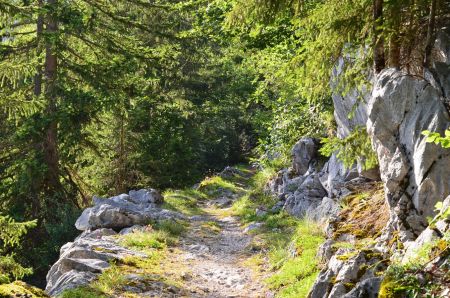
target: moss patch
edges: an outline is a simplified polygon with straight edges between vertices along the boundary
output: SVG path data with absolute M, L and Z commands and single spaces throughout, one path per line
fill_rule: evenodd
M 343 209 L 340 214 L 341 219 L 337 228 L 333 236 L 334 239 L 338 239 L 342 234 L 349 234 L 353 235 L 358 239 L 370 238 L 374 239 L 379 236 L 380 232 L 385 226 L 389 219 L 389 208 L 385 200 L 382 184 L 378 183 L 364 185 L 364 188 L 354 189 L 354 194 L 347 196 L 343 203 Z
M 15 282 L 7 284 L 1 284 L 0 287 L 0 297 L 18 297 L 21 295 L 28 295 L 27 297 L 33 298 L 48 297 L 50 297 L 42 290 L 37 288 L 20 281 L 15 281 Z

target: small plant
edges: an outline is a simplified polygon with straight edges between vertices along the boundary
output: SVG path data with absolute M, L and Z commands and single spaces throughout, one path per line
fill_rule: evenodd
M 179 236 L 186 231 L 186 227 L 187 223 L 181 221 L 173 220 L 164 220 L 157 222 L 153 227 L 157 230 L 166 232 L 172 236 Z
M 423 131 L 422 134 L 427 137 L 426 140 L 427 143 L 435 143 L 436 145 L 440 145 L 444 148 L 450 148 L 450 128 L 444 132 L 444 136 L 436 132 L 431 132 L 427 130 Z
M 335 153 L 337 158 L 343 162 L 344 166 L 348 169 L 352 167 L 355 163 L 360 162 L 364 170 L 372 169 L 378 165 L 378 160 L 376 155 L 372 148 L 371 142 L 366 130 L 364 127 L 357 127 L 350 135 L 343 139 L 337 137 L 323 138 L 322 141 L 323 146 L 320 150 L 320 153 L 328 157 Z

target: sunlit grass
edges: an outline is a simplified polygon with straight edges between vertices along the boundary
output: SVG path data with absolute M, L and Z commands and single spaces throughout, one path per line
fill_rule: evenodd
M 193 189 L 186 189 L 182 190 L 168 190 L 163 193 L 164 199 L 163 208 L 176 211 L 181 212 L 187 215 L 197 215 L 203 213 L 202 209 L 199 207 L 198 202 L 202 201 L 207 199 L 207 195 L 200 191 Z

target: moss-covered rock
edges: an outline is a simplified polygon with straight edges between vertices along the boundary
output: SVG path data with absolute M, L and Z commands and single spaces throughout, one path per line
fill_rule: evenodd
M 15 281 L 15 282 L 7 284 L 1 284 L 0 287 L 0 297 L 4 298 L 11 297 L 17 297 L 36 298 L 49 297 L 44 291 L 38 288 L 32 286 L 20 281 Z

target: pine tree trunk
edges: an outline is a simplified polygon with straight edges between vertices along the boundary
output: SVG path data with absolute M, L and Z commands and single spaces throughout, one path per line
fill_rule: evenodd
M 392 25 L 392 33 L 390 37 L 389 44 L 389 66 L 391 67 L 400 68 L 400 44 L 399 35 L 401 19 L 401 12 L 399 4 L 393 6 L 391 13 Z
M 42 69 L 40 64 L 37 68 L 36 73 L 34 80 L 34 93 L 36 96 L 40 96 L 42 92 Z M 43 30 L 44 20 L 42 15 L 39 11 L 39 14 L 37 20 L 36 32 L 37 38 L 38 47 L 38 51 L 40 51 L 40 41 L 42 36 Z M 43 0 L 39 0 L 38 3 L 38 7 L 41 8 L 43 7 Z
M 433 0 L 431 1 L 430 12 L 429 21 L 428 23 L 427 36 L 425 49 L 423 67 L 425 68 L 429 68 L 430 64 L 431 55 L 432 49 L 434 45 L 435 33 L 435 20 L 436 12 L 437 0 Z
M 51 10 L 47 15 L 46 33 L 50 38 L 46 44 L 45 71 L 44 69 L 46 84 L 45 95 L 47 102 L 46 116 L 49 120 L 45 133 L 43 147 L 44 158 L 47 168 L 47 172 L 46 183 L 51 191 L 58 191 L 61 187 L 59 180 L 59 163 L 58 148 L 57 121 L 56 117 L 57 107 L 56 103 L 57 99 L 56 88 L 57 68 L 58 62 L 56 54 L 56 50 L 54 41 L 58 28 L 56 17 Z M 48 0 L 48 5 L 56 11 L 57 0 Z
M 384 39 L 382 35 L 382 30 L 380 29 L 383 23 L 383 0 L 373 0 L 373 45 L 374 65 L 374 69 L 376 73 L 378 73 L 385 68 L 384 42 Z

